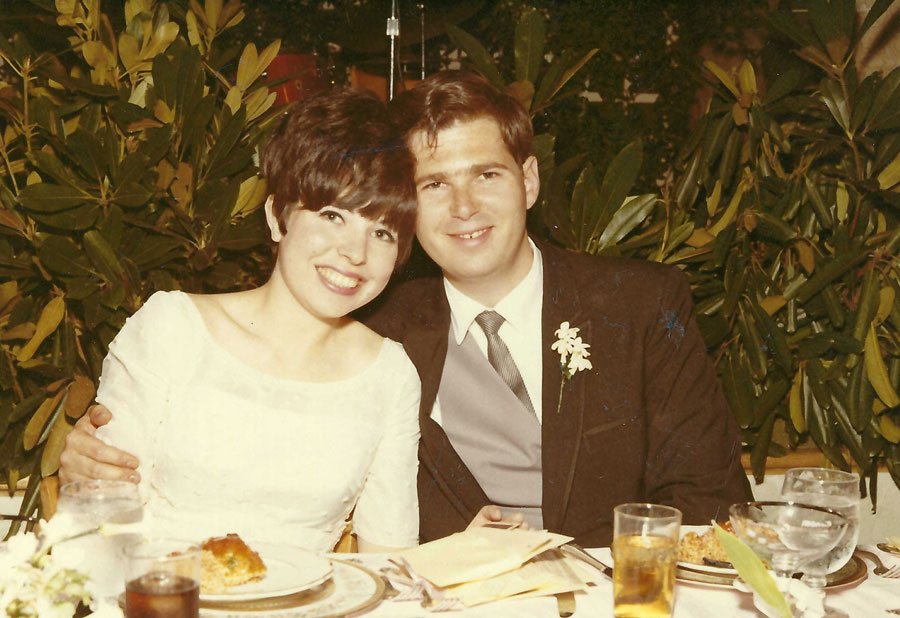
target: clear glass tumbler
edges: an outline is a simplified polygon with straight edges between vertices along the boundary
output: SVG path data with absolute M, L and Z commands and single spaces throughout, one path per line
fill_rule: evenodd
M 661 505 L 632 503 L 617 506 L 614 510 L 613 571 L 614 615 L 618 618 L 671 618 L 674 603 L 674 589 L 680 527 L 682 515 L 678 509 Z

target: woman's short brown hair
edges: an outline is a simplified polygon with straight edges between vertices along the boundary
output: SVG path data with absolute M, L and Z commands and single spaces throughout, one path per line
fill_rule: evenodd
M 385 105 L 369 92 L 345 87 L 305 99 L 285 113 L 284 119 L 268 140 L 262 153 L 261 166 L 273 201 L 272 210 L 284 234 L 286 217 L 294 206 L 313 211 L 332 206 L 355 211 L 374 221 L 381 220 L 398 234 L 398 265 L 403 263 L 409 254 L 415 227 L 416 194 L 413 179 L 414 161 L 388 115 Z
M 424 131 L 430 144 L 434 145 L 438 132 L 457 122 L 491 117 L 498 123 L 503 141 L 518 164 L 522 165 L 532 153 L 533 129 L 529 115 L 517 99 L 497 89 L 483 77 L 474 73 L 448 70 L 435 73 L 424 80 L 414 88 L 398 95 L 390 104 L 391 114 L 405 138 L 418 131 Z

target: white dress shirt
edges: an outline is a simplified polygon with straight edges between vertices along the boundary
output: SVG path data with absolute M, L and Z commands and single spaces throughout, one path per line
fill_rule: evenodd
M 494 310 L 505 319 L 498 332 L 506 345 L 521 375 L 535 411 L 538 421 L 542 422 L 542 380 L 541 323 L 543 292 L 543 270 L 540 252 L 529 237 L 533 257 L 532 266 L 524 278 L 503 298 L 493 307 L 487 307 L 465 295 L 444 278 L 444 285 L 451 313 L 451 329 L 457 344 L 461 344 L 468 334 L 487 358 L 487 338 L 483 331 L 475 322 L 475 317 L 485 310 Z M 437 398 L 430 415 L 436 422 L 441 423 L 440 402 Z

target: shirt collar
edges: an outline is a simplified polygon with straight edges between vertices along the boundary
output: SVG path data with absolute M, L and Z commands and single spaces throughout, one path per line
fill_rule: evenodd
M 493 307 L 487 307 L 465 295 L 455 287 L 444 277 L 443 282 L 451 313 L 451 325 L 457 345 L 461 345 L 476 316 L 486 310 L 492 309 L 500 313 L 510 325 L 517 328 L 526 326 L 529 316 L 536 310 L 540 313 L 541 303 L 535 300 L 542 300 L 543 288 L 543 279 L 541 253 L 529 236 L 528 241 L 532 250 L 533 260 L 529 272 L 514 288 Z

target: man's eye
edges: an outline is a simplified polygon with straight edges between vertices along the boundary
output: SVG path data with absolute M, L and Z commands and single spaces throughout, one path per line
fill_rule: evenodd
M 482 177 L 486 179 L 491 179 L 496 177 L 500 174 L 494 171 L 487 171 L 482 173 Z
M 425 184 L 425 185 L 422 186 L 422 190 L 436 189 L 442 187 L 443 183 L 436 181 Z

